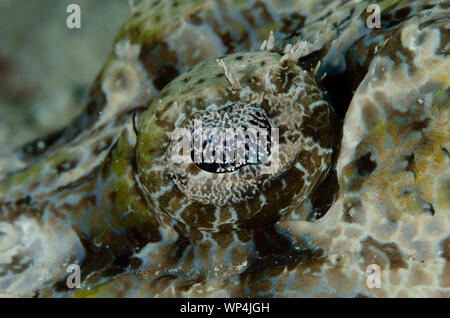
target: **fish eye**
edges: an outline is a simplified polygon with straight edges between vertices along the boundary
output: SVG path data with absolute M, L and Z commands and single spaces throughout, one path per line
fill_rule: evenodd
M 188 126 L 193 140 L 191 150 L 191 159 L 195 166 L 202 170 L 212 173 L 229 173 L 237 170 L 247 165 L 257 165 L 261 164 L 270 156 L 271 134 L 271 126 L 268 118 L 263 109 L 253 106 L 244 104 L 232 105 L 227 105 L 221 109 L 204 111 L 194 115 L 192 120 L 180 126 L 183 127 Z M 195 127 L 193 122 L 201 123 Z
M 336 130 L 335 115 L 327 101 L 326 94 L 316 82 L 314 76 L 292 62 L 286 63 L 278 53 L 263 51 L 244 53 L 238 61 L 232 54 L 218 61 L 210 60 L 201 63 L 177 78 L 164 88 L 141 117 L 138 134 L 137 161 L 140 183 L 145 190 L 145 194 L 157 212 L 190 227 L 210 232 L 238 231 L 258 223 L 269 221 L 297 207 L 327 174 L 336 142 L 334 138 Z M 184 77 L 199 78 L 194 85 L 185 83 Z M 216 77 L 219 72 L 224 72 L 226 76 Z

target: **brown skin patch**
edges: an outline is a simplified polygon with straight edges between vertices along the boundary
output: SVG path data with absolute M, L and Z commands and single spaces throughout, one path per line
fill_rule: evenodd
M 235 229 L 235 225 L 232 223 L 224 223 L 226 224 L 221 224 L 218 226 L 218 230 L 223 233 L 229 233 L 234 231 Z
M 99 80 L 98 80 L 93 88 L 90 90 L 89 95 L 89 102 L 86 109 L 86 113 L 90 116 L 96 115 L 97 114 L 103 109 L 106 104 L 106 96 L 101 87 L 101 85 L 100 80 Z M 98 78 L 99 79 L 100 79 L 100 74 Z
M 62 129 L 62 130 L 57 131 L 48 135 L 43 138 L 40 138 L 26 144 L 22 147 L 22 152 L 27 156 L 25 157 L 32 156 L 37 156 L 43 154 L 52 145 L 64 134 L 65 130 L 66 129 Z
M 242 14 L 247 21 L 251 26 L 256 27 L 258 24 L 257 19 L 259 19 L 263 21 L 264 25 L 269 25 L 273 23 L 274 21 L 269 11 L 266 6 L 267 5 L 262 2 L 255 2 L 250 8 L 242 10 Z M 256 16 L 256 13 L 259 13 L 259 16 Z
M 182 213 L 182 218 L 185 224 L 190 224 L 188 225 L 195 224 L 199 227 L 204 227 L 209 228 L 215 220 L 214 214 L 216 207 L 212 205 L 202 205 L 200 202 L 192 201 L 186 209 Z
M 415 172 L 414 172 L 416 168 L 415 159 L 415 155 L 416 154 L 412 153 L 404 156 L 404 158 L 407 162 L 407 165 L 405 169 L 407 171 L 411 171 L 415 176 Z
M 297 35 L 296 31 L 300 29 L 304 24 L 304 23 L 306 19 L 307 18 L 299 13 L 295 12 L 287 16 L 282 18 L 282 25 L 280 29 L 280 32 L 291 35 Z
M 355 163 L 356 167 L 356 170 L 359 175 L 365 177 L 369 176 L 376 168 L 377 166 L 376 162 L 371 159 L 372 153 L 370 152 L 366 152 L 368 153 L 362 156 L 361 156 L 357 159 Z
M 225 31 L 227 32 L 221 32 L 217 33 L 220 37 L 222 42 L 226 48 L 225 54 L 229 54 L 233 53 L 235 49 L 235 45 L 233 43 L 233 39 L 229 31 Z
M 446 238 L 442 240 L 440 244 L 441 254 L 442 256 L 445 260 L 446 261 L 444 269 L 443 268 L 442 273 L 439 278 L 439 286 L 443 288 L 450 288 L 450 236 L 447 236 Z
M 26 197 L 21 198 L 16 201 L 15 203 L 17 207 L 20 207 L 25 205 L 29 205 L 31 201 L 31 197 L 30 196 L 26 196 Z
M 376 128 L 379 124 L 382 119 L 380 115 L 380 112 L 375 105 L 373 105 L 370 101 L 366 100 L 365 99 L 363 107 L 362 108 L 362 115 L 364 123 L 368 130 L 370 131 Z
M 217 243 L 221 248 L 225 249 L 231 245 L 234 241 L 234 239 L 233 234 L 229 233 L 217 233 L 219 234 L 215 235 L 215 239 Z
M 395 12 L 395 19 L 402 20 L 406 19 L 411 11 L 411 8 L 409 7 L 403 7 Z
M 164 42 L 155 40 L 150 43 L 143 44 L 140 52 L 139 59 L 143 64 L 154 84 L 157 89 L 161 90 L 179 74 L 179 71 L 176 66 L 178 63 L 178 58 L 176 52 L 170 50 L 169 46 Z
M 186 19 L 187 22 L 193 25 L 200 25 L 204 23 L 203 19 L 199 16 L 199 13 L 201 12 L 193 12 L 195 13 L 191 13 Z
M 154 86 L 159 90 L 161 90 L 177 76 L 179 75 L 179 71 L 174 67 L 170 65 L 166 65 L 159 68 L 159 74 L 155 76 L 154 80 L 153 81 Z
M 19 198 L 19 205 L 14 201 L 0 202 L 0 214 L 3 222 L 7 222 L 11 223 L 15 221 L 18 217 L 22 216 L 33 218 L 37 220 L 40 220 L 44 214 L 45 210 L 49 204 L 49 200 L 37 200 L 27 196 Z
M 30 259 L 24 262 L 24 260 L 21 256 L 13 255 L 12 258 L 11 262 L 9 263 L 7 267 L 7 271 L 17 274 L 21 273 L 25 271 L 31 266 L 33 265 L 33 261 Z
M 371 264 L 375 264 L 379 265 L 383 269 L 388 268 L 392 270 L 396 270 L 401 268 L 406 269 L 410 268 L 405 261 L 402 253 L 398 247 L 394 242 L 388 243 L 382 243 L 369 236 L 364 240 L 362 241 L 362 245 L 360 253 L 361 256 L 364 261 L 360 265 L 361 270 L 365 271 L 367 267 Z M 373 251 L 377 250 L 378 252 Z M 379 255 L 382 254 L 383 256 Z
M 408 75 L 412 77 L 417 73 L 417 68 L 414 62 L 414 52 L 402 46 L 401 41 L 394 41 L 392 40 L 387 42 L 386 46 L 383 49 L 383 55 L 387 55 L 394 61 L 393 70 L 395 72 L 403 72 L 402 67 L 406 65 L 408 71 Z
M 72 170 L 73 168 L 77 166 L 78 162 L 78 160 L 77 159 L 73 159 L 71 160 L 67 160 L 63 161 L 56 165 L 56 167 L 55 167 L 58 174 L 64 172 Z
M 430 118 L 425 118 L 424 120 L 418 121 L 414 121 L 412 125 L 412 129 L 417 131 L 421 131 L 429 127 L 430 123 Z
M 237 233 L 237 235 L 240 241 L 245 242 L 246 242 L 250 241 L 251 237 L 251 236 L 250 232 L 246 231 L 241 231 Z

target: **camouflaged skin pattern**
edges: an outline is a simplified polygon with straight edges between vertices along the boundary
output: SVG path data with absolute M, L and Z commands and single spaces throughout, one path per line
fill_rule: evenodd
M 361 296 L 402 297 L 410 296 L 450 297 L 449 133 L 449 29 L 450 3 L 446 1 L 380 1 L 382 28 L 369 29 L 366 25 L 368 1 L 310 1 L 140 1 L 117 37 L 113 51 L 93 86 L 86 110 L 70 127 L 29 145 L 16 155 L 27 167 L 0 180 L 0 289 L 12 296 L 40 296 L 213 297 L 278 297 Z M 139 151 L 143 138 L 141 126 L 158 111 L 158 100 L 171 97 L 158 96 L 159 92 L 178 76 L 186 76 L 195 65 L 206 60 L 240 52 L 257 51 L 272 29 L 277 39 L 273 54 L 283 55 L 285 47 L 306 39 L 310 43 L 296 63 L 316 77 L 318 87 L 325 87 L 332 105 L 341 120 L 332 121 L 332 128 L 324 141 L 333 139 L 332 168 L 327 178 L 321 174 L 317 179 L 318 186 L 309 191 L 300 206 L 280 214 L 274 204 L 273 218 L 256 218 L 248 228 L 220 232 L 202 231 L 190 225 L 190 218 L 176 220 L 164 213 L 164 201 L 156 205 L 145 190 L 157 184 L 145 181 L 145 154 Z M 65 267 L 71 263 L 81 264 L 82 288 L 74 291 L 67 288 Z M 381 270 L 381 288 L 368 288 L 366 267 L 377 263 Z M 174 128 L 161 122 L 147 128 L 150 135 L 169 135 Z M 288 179 L 282 187 L 295 188 L 297 179 Z M 201 86 L 201 72 L 194 73 L 193 84 Z M 225 81 L 217 81 L 218 88 L 231 86 Z M 281 196 L 284 192 L 277 190 L 269 195 Z
M 264 223 L 298 206 L 314 189 L 329 169 L 335 142 L 335 116 L 313 77 L 306 71 L 296 66 L 278 53 L 259 51 L 257 52 L 232 54 L 219 60 L 236 88 L 231 87 L 222 68 L 215 59 L 200 63 L 166 86 L 139 119 L 137 154 L 138 178 L 140 185 L 153 204 L 158 214 L 167 214 L 190 228 L 212 232 L 237 231 L 251 227 L 256 223 Z M 277 157 L 255 165 L 247 164 L 227 173 L 215 173 L 200 169 L 193 163 L 190 150 L 182 163 L 176 163 L 175 146 L 180 141 L 164 133 L 167 129 L 184 128 L 184 122 L 191 123 L 188 130 L 190 135 L 195 121 L 201 122 L 203 130 L 212 125 L 218 129 L 225 129 L 227 122 L 209 118 L 219 111 L 215 116 L 223 118 L 229 117 L 250 123 L 257 122 L 257 115 L 264 117 L 268 128 L 274 127 L 278 129 L 276 140 L 272 138 L 273 151 Z M 240 114 L 243 108 L 250 113 L 245 116 Z

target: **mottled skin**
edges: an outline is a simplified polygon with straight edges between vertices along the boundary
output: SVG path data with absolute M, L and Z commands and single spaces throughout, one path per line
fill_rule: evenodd
M 29 145 L 17 156 L 28 166 L 0 181 L 0 289 L 12 296 L 175 296 L 272 296 L 450 296 L 449 120 L 449 1 L 382 1 L 382 28 L 373 30 L 366 27 L 368 1 L 337 1 L 324 5 L 325 1 L 300 1 L 282 4 L 257 1 L 246 3 L 211 1 L 142 1 L 119 34 L 112 54 L 93 86 L 86 112 L 69 127 L 42 142 Z M 240 52 L 223 58 L 243 88 L 253 82 L 237 71 L 262 61 L 280 61 L 287 44 L 295 45 L 301 39 L 311 43 L 300 56 L 289 59 L 291 73 L 299 65 L 305 70 L 317 69 L 306 76 L 313 90 L 295 102 L 305 107 L 325 98 L 319 79 L 326 73 L 323 82 L 336 113 L 344 120 L 342 139 L 339 121 L 334 119 L 327 105 L 314 119 L 326 123 L 324 133 L 309 134 L 322 148 L 333 149 L 320 166 L 321 157 L 308 151 L 303 163 L 310 159 L 309 176 L 284 174 L 270 187 L 262 192 L 270 204 L 263 214 L 252 215 L 260 208 L 254 203 L 248 216 L 229 223 L 225 210 L 221 223 L 194 218 L 203 207 L 194 201 L 192 211 L 178 219 L 172 216 L 185 198 L 169 180 L 152 172 L 163 158 L 176 120 L 183 112 L 189 117 L 192 105 L 200 108 L 241 98 L 221 67 L 213 59 L 193 67 L 209 58 Z M 65 264 L 80 263 L 83 277 L 82 290 L 68 290 L 65 283 Z M 368 289 L 366 267 L 374 262 L 382 268 L 382 289 Z M 274 52 L 244 53 L 257 48 L 273 29 L 277 38 Z M 263 83 L 265 71 L 281 61 L 250 68 L 247 73 L 256 75 L 254 81 Z M 167 186 L 175 191 L 167 198 L 159 200 L 153 193 Z M 270 95 L 270 87 L 252 87 L 252 91 Z M 276 97 L 283 85 L 275 85 Z M 333 161 L 335 166 L 323 182 Z M 305 141 L 309 131 L 302 131 Z M 289 112 L 280 116 L 297 116 Z
M 216 232 L 246 229 L 256 223 L 263 223 L 298 206 L 312 191 L 323 178 L 330 166 L 337 124 L 334 115 L 312 76 L 288 60 L 282 61 L 282 54 L 262 51 L 229 55 L 221 60 L 239 87 L 232 88 L 224 74 L 224 70 L 212 59 L 199 64 L 166 86 L 138 121 L 137 165 L 139 182 L 158 213 L 167 214 L 190 228 Z M 184 125 L 176 123 L 184 119 L 202 121 L 207 127 L 207 118 L 213 111 L 225 107 L 230 116 L 237 117 L 239 112 L 232 113 L 234 109 L 255 107 L 265 114 L 271 126 L 279 129 L 278 160 L 256 165 L 247 165 L 229 173 L 213 173 L 196 168 L 188 153 L 187 164 L 175 164 L 172 159 L 172 152 L 168 152 L 170 136 L 164 133 Z M 270 164 L 273 171 L 264 173 L 264 169 L 269 169 Z M 222 125 L 216 120 L 212 124 Z M 184 189 L 180 183 L 187 184 Z

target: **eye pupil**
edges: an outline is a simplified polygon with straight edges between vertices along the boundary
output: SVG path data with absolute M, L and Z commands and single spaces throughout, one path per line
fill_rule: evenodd
M 195 138 L 201 138 L 201 142 L 196 143 L 202 147 L 192 147 L 191 154 L 191 160 L 199 169 L 212 173 L 229 173 L 237 170 L 247 165 L 261 165 L 270 154 L 271 136 L 271 126 L 269 120 L 258 108 L 254 106 L 243 108 L 235 108 L 228 106 L 210 115 L 221 120 L 210 121 L 207 114 L 203 114 L 202 123 L 199 127 L 195 127 L 190 131 Z

